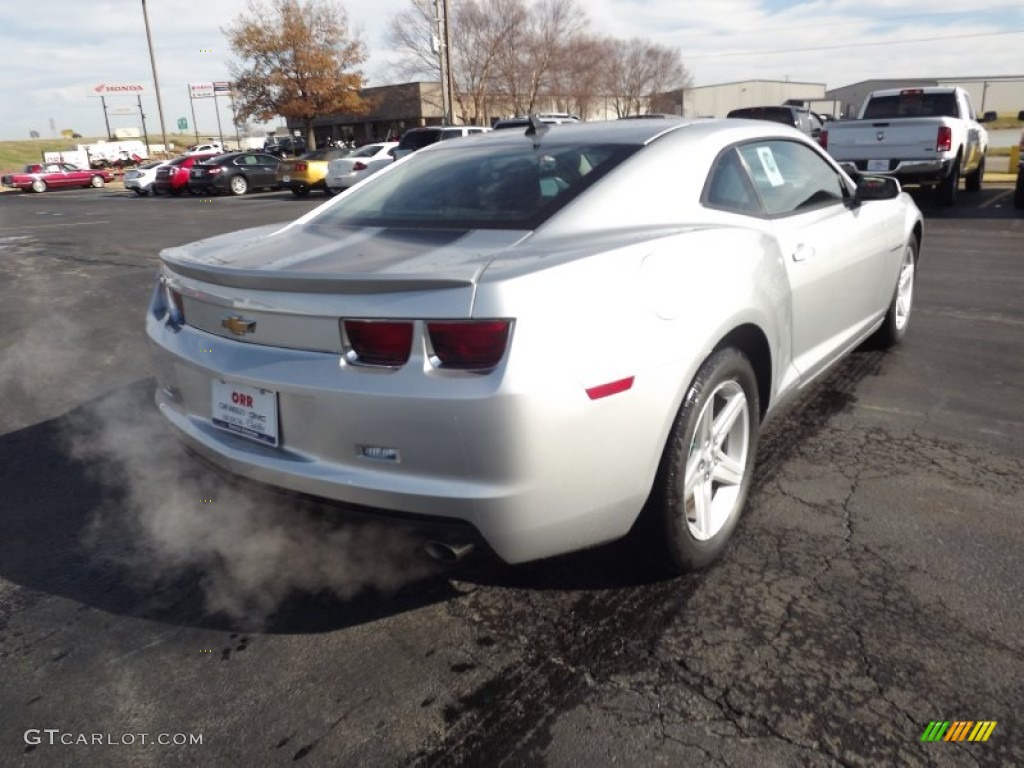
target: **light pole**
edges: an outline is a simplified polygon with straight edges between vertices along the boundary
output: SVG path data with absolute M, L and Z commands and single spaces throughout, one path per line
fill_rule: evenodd
M 148 47 L 155 89 L 160 124 L 163 141 L 164 151 L 166 154 L 168 145 L 158 79 L 157 70 L 153 48 L 146 4 L 146 0 L 141 0 L 145 26 Z

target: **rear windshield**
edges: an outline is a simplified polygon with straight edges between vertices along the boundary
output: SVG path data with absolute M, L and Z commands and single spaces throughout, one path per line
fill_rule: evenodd
M 863 115 L 863 119 L 878 119 L 908 117 L 930 117 L 939 116 L 958 117 L 955 94 L 951 92 L 941 93 L 924 93 L 917 91 L 907 91 L 896 95 L 871 97 Z
M 474 229 L 534 229 L 637 150 L 639 146 L 606 144 L 534 147 L 531 141 L 525 139 L 521 145 L 469 147 L 415 154 L 386 173 L 374 177 L 364 186 L 344 197 L 314 220 L 314 224 L 332 224 L 348 226 Z
M 400 141 L 400 148 L 403 149 L 417 150 L 430 144 L 435 143 L 440 139 L 440 131 L 432 130 L 424 131 L 410 131 L 403 135 Z
M 794 116 L 792 110 L 782 107 L 758 107 L 754 108 L 744 108 L 733 110 L 728 113 L 727 117 L 732 118 L 755 119 L 771 121 L 780 123 L 791 126 L 795 125 Z

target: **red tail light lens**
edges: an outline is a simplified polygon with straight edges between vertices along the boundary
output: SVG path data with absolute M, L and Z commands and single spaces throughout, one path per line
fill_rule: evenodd
M 507 320 L 489 320 L 485 321 L 451 322 L 427 322 L 427 329 L 433 353 L 433 362 L 440 367 L 465 370 L 478 370 L 492 368 L 498 364 L 506 351 L 511 322 Z
M 937 134 L 936 151 L 941 152 L 947 152 L 952 150 L 952 129 L 948 126 L 939 126 Z
M 353 171 L 362 171 L 367 169 L 368 167 L 366 164 L 360 161 L 356 161 L 353 166 Z
M 293 171 L 303 171 L 307 170 L 307 163 L 303 162 L 296 162 L 293 167 Z
M 409 321 L 344 320 L 344 331 L 347 349 L 346 359 L 349 363 L 390 367 L 400 367 L 408 361 L 411 352 L 413 328 L 413 323 Z
M 828 130 L 821 130 L 819 137 L 819 143 L 822 148 L 827 150 L 828 146 Z

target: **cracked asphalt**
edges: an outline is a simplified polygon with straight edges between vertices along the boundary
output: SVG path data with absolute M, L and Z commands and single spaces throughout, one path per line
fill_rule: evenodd
M 1024 219 L 1011 208 L 1009 187 L 989 187 L 948 210 L 921 200 L 926 226 L 912 327 L 904 345 L 889 353 L 860 348 L 763 433 L 752 496 L 725 558 L 707 572 L 672 580 L 653 580 L 626 544 L 510 569 L 481 552 L 447 570 L 427 563 L 401 539 L 382 539 L 367 516 L 228 482 L 159 436 L 150 405 L 152 386 L 142 324 L 159 247 L 301 214 L 319 201 L 274 193 L 238 199 L 148 199 L 108 189 L 0 197 L 0 597 L 0 766 L 660 766 L 1024 766 L 1024 563 L 1024 353 Z M 187 528 L 217 538 L 217 529 L 195 527 L 244 506 L 257 526 L 227 538 L 232 548 L 259 529 L 298 528 L 275 573 L 223 572 L 226 547 L 203 560 L 187 549 L 204 537 L 177 539 L 176 557 L 165 557 L 134 503 L 141 492 L 127 471 L 102 472 L 105 424 L 124 415 L 134 456 L 154 483 L 167 467 L 187 498 L 211 502 Z M 920 736 L 931 720 L 998 721 L 986 743 L 921 743 Z M 275 599 L 261 612 L 216 610 L 210 599 L 254 583 Z M 201 736 L 202 744 L 152 744 L 159 734 Z M 305 551 L 318 564 L 316 574 L 292 572 Z M 352 559 L 341 580 L 334 557 Z

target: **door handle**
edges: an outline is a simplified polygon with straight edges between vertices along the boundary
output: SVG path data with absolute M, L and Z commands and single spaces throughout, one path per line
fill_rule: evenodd
M 806 244 L 798 244 L 792 254 L 793 261 L 798 262 L 804 261 L 815 256 L 815 251 L 814 247 Z

